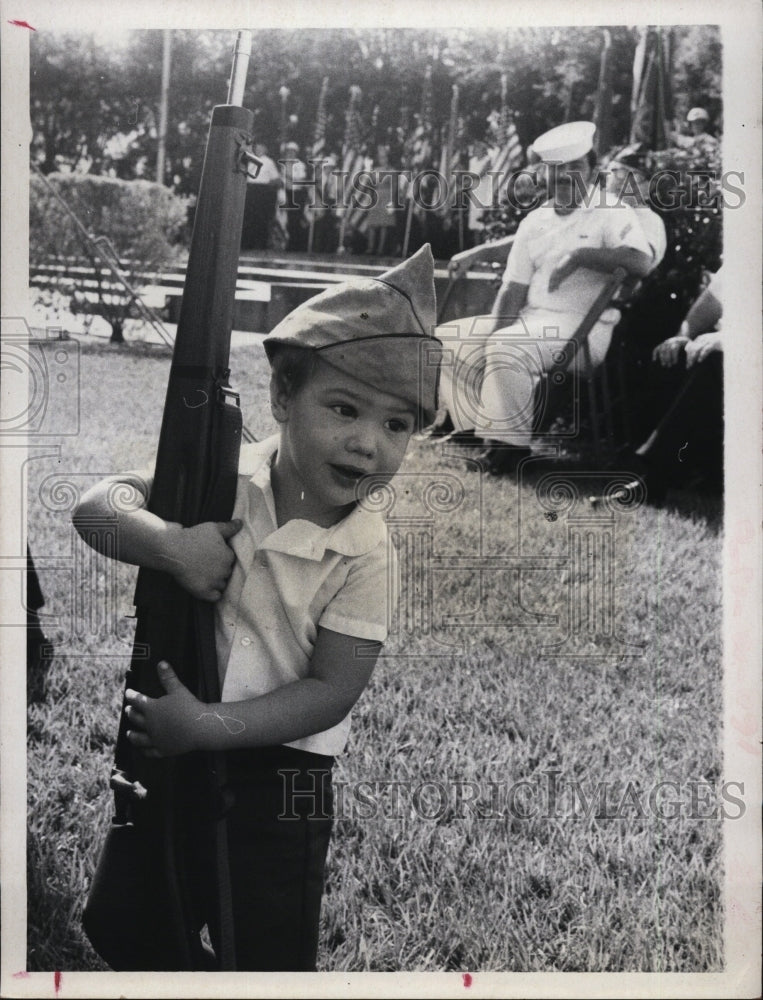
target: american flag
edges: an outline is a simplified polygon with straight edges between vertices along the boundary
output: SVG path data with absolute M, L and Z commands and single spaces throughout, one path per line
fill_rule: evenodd
M 457 85 L 453 85 L 449 120 L 447 133 L 442 146 L 440 165 L 440 175 L 447 181 L 449 188 L 449 196 L 446 202 L 439 210 L 439 214 L 444 217 L 448 216 L 455 205 L 456 194 L 454 173 L 460 167 L 463 130 L 463 119 L 459 117 L 459 89 Z
M 423 87 L 421 112 L 416 118 L 416 127 L 405 143 L 405 155 L 406 167 L 415 174 L 432 165 L 433 152 L 432 133 L 433 112 L 432 89 L 432 66 L 427 66 Z
M 410 173 L 410 182 L 407 187 L 406 196 L 409 203 L 409 216 L 412 211 L 420 219 L 425 213 L 425 209 L 419 203 L 413 204 L 417 186 L 413 183 L 417 175 L 433 166 L 434 155 L 433 140 L 433 112 L 432 67 L 427 65 L 423 86 L 421 113 L 415 116 L 416 127 L 405 143 L 404 152 L 404 166 Z
M 364 210 L 351 204 L 353 188 L 352 181 L 364 167 L 365 159 L 362 151 L 364 143 L 364 131 L 359 107 L 362 96 L 361 88 L 353 84 L 350 88 L 350 98 L 345 120 L 342 168 L 346 207 L 342 215 L 339 245 L 343 248 L 346 229 L 358 227 L 365 213 Z
M 501 78 L 501 109 L 496 121 L 494 142 L 495 150 L 491 158 L 490 170 L 499 174 L 496 190 L 502 185 L 507 175 L 521 166 L 523 159 L 523 148 L 507 100 L 507 77 L 504 73 Z
M 329 77 L 324 77 L 322 83 L 318 103 L 313 143 L 311 153 L 311 159 L 317 159 L 321 157 L 325 149 L 325 139 L 327 120 L 326 101 L 329 82 Z
M 360 87 L 353 85 L 350 89 L 350 99 L 345 118 L 345 129 L 343 145 L 343 171 L 352 176 L 362 168 L 364 158 L 362 154 L 363 142 L 363 128 L 359 108 L 362 92 Z

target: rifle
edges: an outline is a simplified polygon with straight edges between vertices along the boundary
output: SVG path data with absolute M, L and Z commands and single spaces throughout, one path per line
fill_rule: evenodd
M 129 745 L 122 713 L 111 780 L 116 812 L 100 857 L 83 916 L 85 930 L 96 951 L 113 969 L 157 971 L 235 968 L 225 821 L 226 792 L 223 754 L 192 754 L 160 760 L 148 759 Z M 148 509 L 162 518 L 190 526 L 205 521 L 227 521 L 233 515 L 242 424 L 238 395 L 229 386 L 229 354 L 248 165 L 260 161 L 249 151 L 254 115 L 241 106 L 251 45 L 251 32 L 238 32 L 227 103 L 214 108 L 209 131 L 157 455 Z M 137 623 L 132 658 L 125 685 L 155 698 L 164 692 L 155 668 L 160 660 L 169 661 L 185 684 L 204 702 L 220 700 L 212 604 L 191 598 L 168 574 L 143 569 L 139 573 L 135 597 Z M 199 936 L 206 923 L 219 946 L 216 956 Z M 214 880 L 204 876 L 213 867 Z

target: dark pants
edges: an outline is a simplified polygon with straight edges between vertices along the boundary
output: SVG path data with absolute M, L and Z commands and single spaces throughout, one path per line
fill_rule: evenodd
M 27 622 L 26 637 L 27 659 L 27 703 L 38 702 L 44 700 L 45 678 L 50 665 L 50 644 L 42 630 L 38 611 L 45 603 L 36 572 L 32 556 L 27 545 Z
M 303 252 L 307 250 L 309 231 L 309 224 L 305 218 L 304 209 L 308 197 L 306 191 L 295 189 L 287 193 L 286 212 L 286 222 L 288 237 L 287 249 L 291 252 Z
M 698 473 L 715 485 L 722 485 L 723 455 L 723 368 L 721 352 L 714 352 L 687 371 L 682 364 L 682 380 L 659 424 L 637 452 L 671 483 L 677 485 Z
M 244 217 L 242 232 L 242 249 L 253 249 L 262 250 L 267 249 L 270 230 L 276 211 L 278 190 L 275 186 L 262 184 L 247 183 Z
M 227 819 L 237 971 L 315 971 L 320 912 L 326 856 L 331 834 L 333 804 L 331 782 L 332 757 L 312 754 L 284 746 L 227 753 L 228 784 L 236 798 Z

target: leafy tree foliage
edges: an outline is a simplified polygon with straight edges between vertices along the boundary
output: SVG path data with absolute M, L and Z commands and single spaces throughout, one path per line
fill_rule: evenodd
M 50 175 L 43 179 L 33 174 L 30 204 L 30 267 L 58 265 L 62 279 L 56 282 L 50 295 L 67 295 L 72 312 L 98 311 L 112 326 L 112 341 L 122 341 L 124 321 L 131 312 L 131 304 L 124 288 L 115 282 L 113 273 L 73 219 L 66 206 L 74 212 L 92 238 L 108 239 L 121 273 L 133 287 L 143 284 L 147 275 L 167 265 L 179 254 L 178 241 L 186 221 L 186 202 L 164 186 L 144 180 L 127 182 L 119 179 L 71 173 Z M 93 270 L 92 286 L 86 287 L 80 275 L 73 281 L 77 266 L 84 263 Z M 86 292 L 95 292 L 96 304 L 88 298 Z M 41 297 L 45 302 L 48 291 L 42 290 Z
M 399 129 L 406 135 L 421 107 L 423 82 L 429 67 L 432 79 L 432 117 L 437 135 L 448 119 L 452 84 L 459 84 L 465 139 L 485 137 L 488 114 L 499 106 L 501 74 L 507 75 L 508 99 L 523 146 L 545 129 L 567 120 L 592 117 L 597 88 L 603 37 L 602 28 L 569 26 L 564 28 L 522 28 L 479 32 L 463 30 L 425 31 L 403 29 L 345 30 L 255 30 L 245 103 L 255 111 L 257 138 L 275 152 L 286 135 L 307 150 L 312 142 L 318 96 L 324 76 L 329 78 L 327 148 L 340 149 L 350 85 L 361 86 L 363 116 L 367 125 L 376 109 L 377 133 L 390 137 Z M 162 31 L 130 31 L 123 47 L 99 47 L 85 35 L 33 36 L 31 94 L 35 158 L 45 173 L 58 169 L 82 169 L 129 178 L 155 173 L 162 55 Z M 173 31 L 165 181 L 184 194 L 197 191 L 211 107 L 225 101 L 233 37 L 230 31 Z M 677 112 L 681 121 L 692 104 L 705 105 L 717 121 L 720 105 L 720 42 L 718 30 L 710 25 L 674 28 L 674 77 Z M 636 40 L 635 28 L 611 27 L 613 135 L 616 142 L 626 142 L 630 123 L 631 76 Z

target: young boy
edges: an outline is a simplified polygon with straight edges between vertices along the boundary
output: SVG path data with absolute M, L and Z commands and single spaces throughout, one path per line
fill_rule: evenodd
M 323 876 L 331 826 L 331 766 L 348 736 L 350 710 L 366 685 L 386 635 L 388 562 L 386 530 L 381 517 L 359 502 L 364 482 L 387 482 L 399 468 L 413 430 L 435 417 L 439 343 L 433 336 L 435 305 L 432 256 L 428 244 L 410 259 L 378 278 L 337 285 L 295 309 L 264 340 L 271 367 L 271 406 L 280 434 L 242 449 L 233 520 L 187 527 L 163 521 L 142 507 L 127 511 L 114 510 L 109 500 L 115 481 L 134 486 L 147 498 L 151 482 L 133 473 L 107 479 L 84 495 L 75 517 L 117 516 L 120 560 L 169 572 L 194 596 L 215 603 L 217 651 L 222 693 L 221 704 L 202 704 L 180 681 L 169 664 L 159 665 L 166 696 L 154 699 L 130 690 L 126 695 L 130 742 L 149 756 L 162 757 L 198 750 L 226 751 L 229 783 L 236 798 L 227 818 L 237 965 L 238 970 L 314 971 Z

